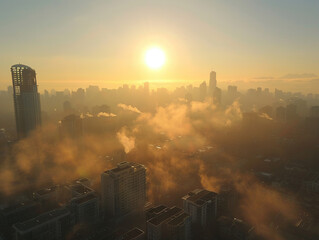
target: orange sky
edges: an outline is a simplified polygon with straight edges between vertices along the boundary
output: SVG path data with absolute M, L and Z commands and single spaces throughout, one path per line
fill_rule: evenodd
M 319 5 L 318 1 L 310 0 L 305 3 L 295 0 L 284 0 L 280 2 L 272 0 L 262 3 L 249 3 L 239 0 L 232 3 L 218 0 L 210 1 L 183 1 L 179 2 L 165 1 L 93 1 L 75 0 L 51 2 L 36 0 L 27 3 L 21 0 L 5 2 L 0 9 L 0 46 L 1 50 L 0 67 L 0 90 L 11 84 L 10 66 L 19 62 L 31 66 L 37 71 L 40 90 L 53 88 L 57 89 L 85 87 L 89 85 L 98 85 L 102 87 L 116 87 L 124 83 L 134 84 L 146 81 L 157 82 L 158 86 L 181 84 L 197 84 L 204 80 L 208 80 L 209 73 L 213 68 L 217 73 L 218 82 L 245 80 L 249 81 L 254 78 L 267 77 L 279 77 L 287 74 L 318 73 L 319 65 Z M 158 71 L 148 69 L 143 60 L 145 49 L 155 44 L 165 50 L 167 61 L 164 67 Z

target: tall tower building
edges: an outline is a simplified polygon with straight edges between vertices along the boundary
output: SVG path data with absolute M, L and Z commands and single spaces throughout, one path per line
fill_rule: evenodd
M 103 172 L 101 176 L 102 208 L 105 215 L 118 218 L 130 213 L 142 210 L 145 204 L 146 198 L 146 169 L 143 165 L 135 163 L 125 162 L 120 162 L 116 168 Z
M 211 96 L 214 92 L 216 88 L 217 84 L 216 76 L 216 72 L 215 71 L 211 71 L 210 73 L 209 88 L 209 93 Z
M 27 136 L 30 131 L 34 130 L 37 126 L 41 125 L 41 118 L 40 97 L 37 89 L 36 72 L 31 68 L 25 65 L 20 64 L 16 64 L 11 67 L 12 80 L 13 86 L 13 91 L 14 103 L 16 122 L 17 132 L 18 138 L 22 138 Z

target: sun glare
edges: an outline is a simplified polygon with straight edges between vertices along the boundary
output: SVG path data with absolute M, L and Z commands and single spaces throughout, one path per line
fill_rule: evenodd
M 145 62 L 148 67 L 152 69 L 158 69 L 162 67 L 164 65 L 165 61 L 165 55 L 164 51 L 160 48 L 156 47 L 152 47 L 146 51 L 145 58 Z

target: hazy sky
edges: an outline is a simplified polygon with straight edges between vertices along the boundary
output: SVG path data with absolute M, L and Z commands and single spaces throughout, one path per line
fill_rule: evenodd
M 36 69 L 40 89 L 53 87 L 57 89 L 85 87 L 91 84 L 103 87 L 111 87 L 125 83 L 132 84 L 138 81 L 166 81 L 193 83 L 208 79 L 210 69 L 216 70 L 219 81 L 233 81 L 272 76 L 277 77 L 288 74 L 319 73 L 319 0 L 200 0 L 186 1 L 161 0 L 155 1 L 123 0 L 0 0 L 0 90 L 11 84 L 10 66 L 20 62 Z M 143 61 L 144 52 L 151 45 L 159 45 L 166 53 L 167 63 L 160 71 L 148 70 Z

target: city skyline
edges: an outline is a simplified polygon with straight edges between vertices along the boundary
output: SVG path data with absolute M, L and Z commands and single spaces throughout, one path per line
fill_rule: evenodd
M 237 81 L 225 82 L 218 80 L 220 89 L 223 91 L 227 90 L 230 86 L 234 86 L 238 87 L 239 92 L 245 92 L 251 89 L 258 88 L 262 86 L 269 89 L 273 92 L 277 90 L 282 90 L 286 92 L 292 92 L 304 94 L 319 94 L 319 76 L 315 74 L 307 73 L 303 74 L 287 74 L 278 78 L 271 77 L 267 77 L 255 78 L 251 81 Z M 192 83 L 183 81 L 178 82 L 160 81 L 155 80 L 145 81 L 116 83 L 115 85 L 109 82 L 104 85 L 96 85 L 95 82 L 87 82 L 87 84 L 80 85 L 76 86 L 70 88 L 61 86 L 57 88 L 44 88 L 39 86 L 41 95 L 47 91 L 51 92 L 60 91 L 75 91 L 79 89 L 85 89 L 91 86 L 97 87 L 101 89 L 117 89 L 122 87 L 127 86 L 131 88 L 138 88 L 142 86 L 147 83 L 150 89 L 155 90 L 159 88 L 166 88 L 170 91 L 182 87 L 191 86 L 195 86 L 204 83 L 210 86 L 211 80 L 211 75 L 206 79 Z M 11 84 L 1 91 L 10 91 Z M 211 71 L 215 73 L 214 79 L 217 80 L 215 71 Z M 20 63 L 18 65 L 25 65 Z
M 206 72 L 213 68 L 219 73 L 219 82 L 246 81 L 257 81 L 261 79 L 279 79 L 288 74 L 298 80 L 305 73 L 313 79 L 318 79 L 318 45 L 319 35 L 317 30 L 318 2 L 313 0 L 304 3 L 294 0 L 258 2 L 237 1 L 230 3 L 222 1 L 202 1 L 196 2 L 186 1 L 182 3 L 167 1 L 140 1 L 136 2 L 126 1 L 97 1 L 93 3 L 85 1 L 51 2 L 34 0 L 27 3 L 23 1 L 12 1 L 1 3 L 1 20 L 7 23 L 0 26 L 2 37 L 0 41 L 3 57 L 0 61 L 0 88 L 4 89 L 8 84 L 10 76 L 7 70 L 9 66 L 20 62 L 35 67 L 42 82 L 41 89 L 53 88 L 60 89 L 81 87 L 89 85 L 99 85 L 103 87 L 116 87 L 125 83 L 134 84 L 146 81 L 175 86 L 183 82 L 195 84 L 207 79 Z M 162 48 L 167 56 L 167 62 L 160 71 L 154 71 L 146 67 L 143 59 L 146 49 L 155 44 Z M 21 28 L 25 24 L 32 27 L 32 32 Z M 185 23 L 188 27 L 184 28 Z
M 319 240 L 319 0 L 197 0 L 90 0 L 16 0 L 0 1 L 0 160 L 0 240 L 261 240 Z

